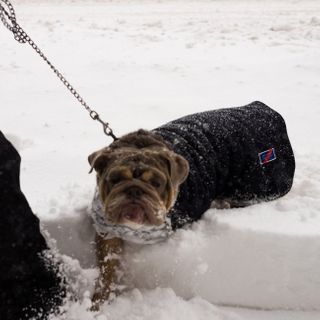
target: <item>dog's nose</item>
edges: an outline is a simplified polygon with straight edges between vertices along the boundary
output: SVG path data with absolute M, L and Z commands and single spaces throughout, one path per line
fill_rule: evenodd
M 141 196 L 143 192 L 142 191 L 140 188 L 136 187 L 132 187 L 130 188 L 126 191 L 127 195 L 131 197 L 132 198 L 137 198 Z
M 137 179 L 141 177 L 140 176 L 143 174 L 144 170 L 143 169 L 138 167 L 139 168 L 135 168 L 133 171 L 133 177 Z

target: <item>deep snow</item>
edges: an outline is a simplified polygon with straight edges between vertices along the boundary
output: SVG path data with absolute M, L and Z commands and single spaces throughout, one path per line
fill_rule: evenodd
M 57 249 L 75 259 L 65 258 L 83 299 L 80 303 L 68 303 L 64 319 L 319 319 L 320 297 L 320 163 L 319 141 L 320 102 L 320 4 L 318 0 L 274 1 L 243 0 L 191 1 L 151 1 L 125 0 L 117 2 L 107 1 L 21 1 L 14 1 L 18 21 L 92 106 L 114 126 L 117 135 L 142 127 L 150 129 L 182 115 L 218 107 L 240 106 L 259 99 L 274 108 L 284 116 L 297 159 L 296 177 L 293 189 L 286 197 L 271 203 L 256 205 L 248 208 L 218 211 L 210 209 L 201 221 L 187 230 L 180 230 L 167 243 L 153 246 L 127 248 L 126 265 L 131 278 L 127 280 L 133 289 L 103 308 L 100 314 L 88 312 L 89 295 L 96 272 L 92 250 L 93 233 L 86 211 L 94 192 L 94 176 L 88 176 L 87 155 L 111 141 L 103 136 L 101 129 L 62 86 L 48 68 L 31 49 L 15 42 L 7 30 L 0 28 L 1 55 L 0 65 L 1 127 L 22 154 L 22 187 L 32 207 L 42 220 L 44 227 L 57 241 Z M 261 309 L 283 309 L 268 311 L 221 307 L 216 304 L 239 306 Z M 305 311 L 283 311 L 288 309 Z

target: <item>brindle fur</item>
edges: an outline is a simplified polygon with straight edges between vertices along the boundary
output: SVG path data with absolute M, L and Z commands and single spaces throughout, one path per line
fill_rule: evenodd
M 112 294 L 117 294 L 116 286 L 118 281 L 118 275 L 117 273 L 120 268 L 121 261 L 119 260 L 122 252 L 123 242 L 120 238 L 105 239 L 97 234 L 96 237 L 96 252 L 97 262 L 100 272 L 99 278 L 97 279 L 95 287 L 95 291 L 92 298 L 92 310 L 98 310 L 101 304 L 108 300 Z
M 105 213 L 111 223 L 120 223 L 118 211 L 107 210 L 110 203 L 120 204 L 128 200 L 128 190 L 133 187 L 141 189 L 141 192 L 148 196 L 148 202 L 152 204 L 147 208 L 155 208 L 166 215 L 174 204 L 178 192 L 179 186 L 187 177 L 189 170 L 188 162 L 184 158 L 170 150 L 163 140 L 159 137 L 144 130 L 140 130 L 129 134 L 112 143 L 109 147 L 104 148 L 95 152 L 89 156 L 89 162 L 92 167 L 97 173 L 97 183 L 101 200 L 105 208 Z M 98 235 L 96 237 L 96 252 L 100 275 L 96 283 L 95 291 L 92 299 L 93 303 L 93 309 L 96 311 L 103 302 L 109 300 L 112 294 L 116 292 L 115 287 L 117 280 L 117 271 L 120 267 L 120 260 L 119 255 L 121 255 L 123 242 L 120 238 L 104 239 Z M 156 172 L 160 173 L 165 178 L 162 183 L 165 184 L 157 188 L 151 186 Z M 161 224 L 166 217 L 154 214 L 148 222 L 155 226 Z M 117 173 L 115 179 L 119 179 L 124 182 L 119 186 L 113 186 L 107 181 L 111 179 L 110 174 L 112 170 Z M 139 177 L 134 177 L 137 170 L 140 170 Z M 141 195 L 138 200 L 145 200 Z

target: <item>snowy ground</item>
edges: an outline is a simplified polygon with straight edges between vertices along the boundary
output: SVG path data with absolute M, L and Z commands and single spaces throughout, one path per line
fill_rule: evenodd
M 209 210 L 201 221 L 187 230 L 180 230 L 165 244 L 140 248 L 127 248 L 126 263 L 134 288 L 103 309 L 100 314 L 87 312 L 88 296 L 96 272 L 93 266 L 92 231 L 85 211 L 91 200 L 95 182 L 94 175 L 88 176 L 87 155 L 111 141 L 104 137 L 98 124 L 94 123 L 28 46 L 17 44 L 7 30 L 0 28 L 1 58 L 0 63 L 1 129 L 20 150 L 22 157 L 22 187 L 32 207 L 57 243 L 58 250 L 74 258 L 69 264 L 78 280 L 84 301 L 67 304 L 64 319 L 173 319 L 208 319 L 311 320 L 320 318 L 320 154 L 318 141 L 320 134 L 320 2 L 316 0 L 249 0 L 185 1 L 179 0 L 65 1 L 15 0 L 18 21 L 92 106 L 111 123 L 118 135 L 141 127 L 149 129 L 180 116 L 208 109 L 243 105 L 258 99 L 274 108 L 284 116 L 297 159 L 296 179 L 292 192 L 281 200 L 248 208 L 223 211 Z

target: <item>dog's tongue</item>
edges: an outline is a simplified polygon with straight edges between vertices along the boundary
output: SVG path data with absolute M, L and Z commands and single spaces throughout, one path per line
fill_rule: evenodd
M 141 206 L 135 204 L 131 204 L 127 206 L 122 210 L 122 217 L 133 222 L 142 224 L 144 221 L 144 215 L 145 217 L 144 211 L 141 207 Z

